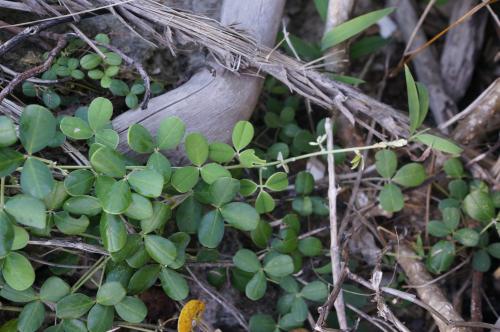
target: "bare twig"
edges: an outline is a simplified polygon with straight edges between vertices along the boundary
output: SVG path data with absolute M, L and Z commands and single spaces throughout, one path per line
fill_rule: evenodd
M 242 314 L 236 308 L 226 301 L 219 296 L 206 285 L 201 281 L 198 278 L 191 270 L 188 266 L 186 269 L 196 284 L 211 297 L 229 312 L 236 320 L 240 326 L 244 328 L 245 332 L 249 330 L 248 324 L 246 323 L 244 318 Z
M 345 279 L 347 275 L 347 271 L 345 265 L 344 265 L 341 273 L 336 283 L 334 283 L 334 288 L 329 295 L 326 301 L 322 306 L 318 308 L 319 316 L 315 324 L 313 324 L 315 331 L 322 331 L 325 322 L 331 309 L 342 290 L 342 286 Z
M 45 246 L 52 247 L 57 247 L 75 249 L 86 252 L 99 254 L 104 255 L 109 255 L 109 253 L 100 247 L 81 242 L 77 241 L 73 241 L 69 239 L 52 239 L 48 240 L 42 239 L 33 239 L 28 242 L 29 245 Z
M 15 76 L 9 83 L 0 93 L 0 102 L 8 95 L 13 92 L 16 86 L 23 82 L 27 79 L 37 75 L 48 70 L 52 64 L 55 58 L 66 45 L 67 44 L 67 40 L 66 36 L 62 36 L 58 41 L 56 46 L 53 50 L 49 52 L 48 56 L 44 63 L 38 66 L 32 68 L 26 71 Z
M 35 78 L 28 78 L 26 81 L 42 85 L 51 85 L 61 83 L 63 83 L 71 79 L 68 77 L 64 77 L 66 78 L 51 80 L 47 80 Z M 6 66 L 0 64 L 0 70 L 4 72 L 9 75 L 14 76 L 14 77 L 21 74 L 13 70 Z
M 0 57 L 11 50 L 19 44 L 28 38 L 34 36 L 38 34 L 42 31 L 54 26 L 65 23 L 73 19 L 70 17 L 61 17 L 46 21 L 41 23 L 27 28 L 4 43 L 0 45 Z M 4 25 L 0 28 L 6 28 Z
M 340 248 L 338 242 L 337 208 L 336 204 L 337 194 L 336 182 L 335 179 L 334 158 L 333 154 L 329 154 L 327 158 L 328 162 L 328 170 L 329 186 L 328 193 L 330 216 L 330 251 L 332 266 L 333 283 L 336 287 L 338 282 L 339 284 L 341 278 L 340 263 Z M 345 306 L 342 292 L 339 293 L 334 303 L 340 328 L 343 330 L 348 330 L 347 320 L 345 312 Z M 327 118 L 325 122 L 325 130 L 327 137 L 327 150 L 333 150 L 333 136 L 331 119 Z
M 324 35 L 330 31 L 335 27 L 347 21 L 353 9 L 355 1 L 353 0 L 339 0 L 335 1 L 329 1 L 328 4 Z M 347 71 L 349 65 L 348 42 L 343 42 L 327 50 L 325 53 L 329 58 L 330 64 L 326 66 L 327 70 L 334 72 L 343 73 Z
M 422 300 L 424 302 L 439 312 L 440 316 L 445 317 L 445 320 L 452 321 L 463 321 L 463 318 L 458 314 L 437 285 L 430 283 L 433 278 L 428 273 L 423 263 L 413 257 L 415 253 L 405 245 L 401 243 L 398 247 L 397 258 L 398 262 L 405 272 L 411 284 L 417 286 L 427 284 L 427 287 L 420 287 L 416 288 L 417 292 Z M 445 332 L 458 331 L 437 316 L 434 311 L 432 314 L 441 332 Z M 459 330 L 463 332 L 471 330 L 465 328 Z
M 483 317 L 482 312 L 482 298 L 481 294 L 483 278 L 483 272 L 473 270 L 472 273 L 471 301 L 470 309 L 471 313 L 471 319 L 475 321 L 482 321 Z M 473 332 L 482 332 L 483 330 L 481 327 L 473 328 Z

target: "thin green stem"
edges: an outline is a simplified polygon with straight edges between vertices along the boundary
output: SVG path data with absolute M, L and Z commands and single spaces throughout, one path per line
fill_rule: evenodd
M 0 180 L 0 210 L 4 208 L 4 203 L 5 185 L 5 177 L 1 177 Z
M 104 257 L 104 256 L 94 263 L 93 267 L 91 268 L 75 283 L 71 289 L 71 293 L 75 292 L 91 278 L 102 266 L 106 264 L 110 257 Z
M 300 160 L 322 155 L 335 154 L 350 152 L 369 150 L 378 149 L 382 149 L 390 147 L 402 147 L 407 145 L 407 140 L 403 139 L 387 142 L 381 142 L 370 145 L 369 146 L 355 147 L 341 149 L 323 150 L 294 157 L 282 160 L 256 165 L 249 167 L 245 167 L 240 164 L 238 165 L 226 166 L 226 169 L 249 168 L 260 168 L 279 165 L 286 164 Z
M 495 217 L 491 222 L 487 225 L 480 231 L 480 235 L 482 234 L 492 226 L 495 225 L 498 220 Z
M 300 160 L 318 156 L 343 153 L 387 148 L 392 147 L 402 147 L 407 145 L 408 142 L 405 138 L 393 141 L 376 143 L 368 146 L 355 147 L 339 149 L 326 150 L 322 150 L 298 156 L 257 165 L 247 167 L 240 164 L 235 165 L 223 166 L 227 169 L 254 168 L 262 168 L 279 165 L 285 165 Z M 34 157 L 47 164 L 48 167 L 61 170 L 93 169 L 91 165 L 58 165 L 54 162 L 43 158 Z M 126 166 L 127 170 L 145 169 L 149 166 Z M 19 167 L 16 171 L 21 171 L 23 167 Z M 171 167 L 174 169 L 181 168 L 179 167 Z

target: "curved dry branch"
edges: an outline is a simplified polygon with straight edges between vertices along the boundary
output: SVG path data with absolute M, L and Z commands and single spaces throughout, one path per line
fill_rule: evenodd
M 415 253 L 409 248 L 401 243 L 397 249 L 397 261 L 404 271 L 409 280 L 412 285 L 427 285 L 424 287 L 417 287 L 416 290 L 421 300 L 439 313 L 449 321 L 454 322 L 459 322 L 464 320 L 456 311 L 453 306 L 438 286 L 438 285 L 429 282 L 433 279 L 428 272 L 424 264 L 415 258 Z M 438 327 L 441 332 L 470 332 L 471 329 L 464 327 L 456 327 L 447 323 L 433 313 L 431 313 Z

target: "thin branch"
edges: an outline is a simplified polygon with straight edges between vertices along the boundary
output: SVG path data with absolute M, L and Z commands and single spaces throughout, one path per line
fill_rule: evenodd
M 314 328 L 317 331 L 321 331 L 327 318 L 332 306 L 338 297 L 342 290 L 342 286 L 345 279 L 347 275 L 347 271 L 345 265 L 344 265 L 341 273 L 339 279 L 335 284 L 334 288 L 328 297 L 324 305 L 318 308 L 319 316 Z
M 340 248 L 338 242 L 337 208 L 336 203 L 337 195 L 336 180 L 335 182 L 334 155 L 329 153 L 327 158 L 328 164 L 328 172 L 329 186 L 328 193 L 330 216 L 330 242 L 331 240 L 330 251 L 332 267 L 333 284 L 337 287 L 337 284 L 341 282 L 340 259 Z M 348 328 L 342 291 L 341 293 L 340 291 L 334 303 L 340 328 L 343 330 L 347 330 Z M 325 122 L 325 130 L 327 137 L 327 150 L 333 150 L 333 136 L 331 119 L 327 118 Z
M 67 248 L 75 249 L 86 252 L 104 255 L 109 255 L 109 253 L 102 248 L 97 246 L 84 243 L 76 241 L 73 241 L 69 239 L 52 239 L 48 240 L 40 239 L 33 239 L 28 242 L 29 246 L 30 245 Z
M 245 331 L 249 331 L 249 326 L 245 321 L 243 315 L 233 306 L 226 301 L 222 299 L 211 290 L 202 282 L 198 278 L 191 270 L 190 268 L 186 266 L 187 271 L 193 279 L 196 284 L 211 297 L 228 311 L 236 320 L 240 326 L 244 328 Z
M 26 71 L 15 76 L 9 83 L 0 93 L 0 102 L 8 95 L 13 92 L 16 86 L 20 84 L 29 78 L 30 78 L 46 71 L 47 71 L 52 64 L 56 57 L 60 52 L 67 44 L 67 39 L 65 35 L 59 39 L 55 48 L 51 51 L 50 51 L 48 56 L 44 63 L 38 66 L 32 68 Z

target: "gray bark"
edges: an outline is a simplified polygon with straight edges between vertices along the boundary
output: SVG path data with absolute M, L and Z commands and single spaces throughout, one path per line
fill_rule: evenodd
M 444 122 L 456 112 L 456 106 L 453 100 L 447 94 L 444 88 L 444 84 L 440 74 L 440 68 L 435 50 L 432 44 L 413 58 L 414 69 L 417 75 L 418 80 L 428 87 L 430 99 L 430 108 L 435 121 L 438 125 Z M 418 19 L 413 0 L 392 0 L 391 4 L 397 7 L 395 14 L 399 29 L 402 34 L 404 40 L 408 42 L 414 29 L 417 25 Z M 421 29 L 416 34 L 411 49 L 415 49 L 427 42 L 427 38 Z
M 178 116 L 186 122 L 188 131 L 203 132 L 210 141 L 220 140 L 225 141 L 231 137 L 230 133 L 236 121 L 250 118 L 256 104 L 262 87 L 263 79 L 259 77 L 233 73 L 214 63 L 210 63 L 213 70 L 203 70 L 194 75 L 188 82 L 178 88 L 151 100 L 147 110 L 130 110 L 113 120 L 113 125 L 120 135 L 120 141 L 119 150 L 128 151 L 126 143 L 127 128 L 133 123 L 139 123 L 156 133 L 161 119 L 170 116 Z M 281 0 L 232 1 L 226 0 L 223 5 L 221 15 L 221 23 L 225 25 L 232 25 L 249 33 L 260 44 L 272 47 L 279 26 L 285 1 Z
M 484 33 L 487 20 L 487 14 L 486 10 L 481 10 L 447 33 L 440 61 L 441 65 L 441 74 L 445 89 L 450 97 L 457 102 L 464 96 L 471 81 L 475 66 L 484 38 Z M 452 12 L 450 18 L 450 24 L 456 21 L 477 4 L 477 0 L 459 0 L 454 3 Z

